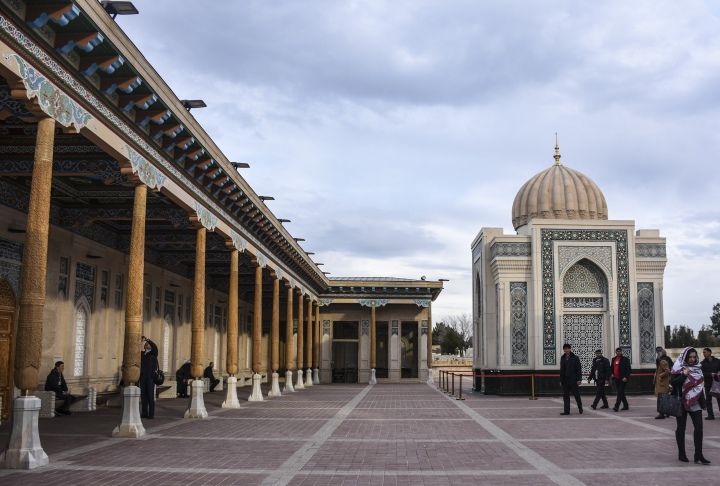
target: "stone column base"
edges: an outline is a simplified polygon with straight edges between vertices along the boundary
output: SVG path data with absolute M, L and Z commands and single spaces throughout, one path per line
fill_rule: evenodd
M 0 466 L 9 469 L 33 469 L 49 464 L 49 458 L 42 448 L 39 436 L 38 423 L 39 413 L 41 406 L 41 400 L 34 396 L 21 396 L 13 400 L 13 415 L 11 435 L 7 449 L 0 457 Z
M 271 378 L 271 389 L 268 394 L 268 397 L 278 397 L 282 396 L 281 393 L 279 385 L 279 375 L 277 372 L 273 372 Z
M 184 413 L 184 418 L 195 418 L 204 419 L 208 417 L 208 414 L 204 404 L 203 394 L 204 390 L 204 382 L 199 379 L 194 379 L 191 384 L 191 393 L 190 408 Z
M 252 394 L 248 397 L 248 401 L 263 401 L 264 399 L 262 394 L 261 385 L 261 379 L 262 379 L 261 375 L 257 373 L 253 375 L 252 382 Z
M 428 375 L 427 384 L 431 386 L 433 386 L 435 385 L 434 381 L 434 377 L 432 369 L 428 370 Z
M 121 423 L 112 432 L 112 437 L 133 438 L 138 438 L 144 436 L 146 432 L 142 423 L 139 412 L 140 408 L 140 402 L 141 392 L 139 387 L 135 386 L 126 386 L 123 391 L 123 407 Z
M 319 370 L 318 368 L 314 368 L 313 371 L 313 384 L 318 385 L 320 384 L 319 374 Z
M 305 386 L 306 388 L 314 386 L 313 385 L 312 369 L 308 368 L 305 373 Z
M 234 375 L 227 378 L 227 391 L 226 400 L 222 403 L 221 408 L 225 408 L 234 409 L 240 408 L 240 405 L 237 394 L 237 379 Z
M 295 390 L 293 386 L 292 379 L 293 372 L 288 370 L 285 375 L 285 385 L 283 391 L 283 392 L 287 393 L 288 392 L 295 392 Z
M 371 368 L 371 373 L 370 377 L 369 382 L 370 385 L 374 385 L 377 384 L 376 374 L 376 370 L 373 368 L 372 370 Z
M 303 381 L 303 372 L 300 368 L 297 371 L 297 380 L 295 386 L 295 390 L 300 390 L 305 389 L 305 387 Z

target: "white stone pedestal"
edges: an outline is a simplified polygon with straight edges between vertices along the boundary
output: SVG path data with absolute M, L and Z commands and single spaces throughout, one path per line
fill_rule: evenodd
M 121 423 L 112 432 L 112 437 L 133 438 L 138 438 L 145 435 L 145 430 L 139 414 L 141 392 L 139 387 L 135 386 L 126 386 L 123 391 L 123 406 Z
M 227 389 L 226 400 L 222 403 L 221 407 L 224 408 L 235 409 L 240 408 L 240 405 L 237 394 L 237 379 L 234 375 L 227 378 Z
M 370 377 L 369 382 L 370 385 L 374 385 L 377 384 L 376 374 L 376 370 L 373 368 L 372 370 L 371 368 L 371 373 Z
M 268 394 L 268 397 L 280 397 L 281 393 L 279 385 L 279 375 L 277 372 L 273 372 L 271 378 L 271 389 Z
M 320 383 L 319 374 L 319 370 L 318 368 L 314 368 L 313 371 L 313 382 L 315 385 L 319 385 Z
M 40 399 L 34 396 L 21 396 L 13 400 L 13 411 L 12 430 L 7 450 L 0 457 L 0 465 L 5 468 L 12 469 L 33 469 L 48 464 L 49 460 L 40 443 L 38 424 L 39 412 L 41 405 Z
M 248 397 L 248 401 L 264 401 L 261 388 L 261 379 L 262 379 L 261 375 L 256 373 L 252 378 L 252 394 Z
M 306 371 L 305 376 L 305 386 L 306 388 L 314 386 L 313 385 L 312 369 L 309 367 Z
M 208 417 L 208 414 L 204 404 L 203 394 L 204 390 L 204 381 L 197 379 L 192 381 L 191 386 L 191 393 L 190 408 L 184 413 L 184 418 L 195 418 L 204 419 Z
M 293 375 L 292 371 L 288 370 L 285 375 L 285 385 L 283 391 L 283 392 L 287 393 L 288 392 L 295 392 L 292 381 L 292 375 Z
M 297 371 L 297 380 L 295 386 L 295 390 L 300 390 L 305 389 L 305 387 L 303 381 L 303 372 L 300 368 Z
M 432 369 L 429 369 L 428 372 L 428 377 L 427 384 L 431 386 L 435 386 L 433 373 Z

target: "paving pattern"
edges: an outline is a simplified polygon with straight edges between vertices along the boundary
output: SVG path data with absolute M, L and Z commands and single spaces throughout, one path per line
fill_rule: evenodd
M 238 389 L 243 408 L 236 410 L 220 409 L 225 392 L 206 393 L 207 420 L 180 419 L 187 402 L 181 399 L 159 400 L 155 420 L 145 422 L 149 434 L 140 440 L 110 438 L 110 433 L 121 413 L 115 408 L 40 421 L 41 439 L 52 464 L 33 471 L 0 470 L 0 484 L 29 486 L 61 484 L 86 485 L 282 485 L 305 486 L 348 485 L 547 485 L 601 485 L 629 483 L 634 486 L 684 483 L 689 479 L 700 484 L 718 484 L 720 476 L 720 420 L 705 422 L 705 456 L 714 464 L 707 466 L 678 463 L 674 437 L 675 419 L 654 420 L 655 410 L 653 397 L 630 397 L 630 411 L 590 410 L 580 416 L 573 407 L 570 417 L 558 416 L 563 406 L 558 398 L 529 399 L 485 396 L 466 391 L 464 401 L 456 400 L 425 384 L 322 385 L 259 403 L 245 401 L 249 389 Z M 10 427 L 7 423 L 0 426 L 0 441 L 5 444 Z M 688 424 L 687 450 L 692 459 L 692 426 Z

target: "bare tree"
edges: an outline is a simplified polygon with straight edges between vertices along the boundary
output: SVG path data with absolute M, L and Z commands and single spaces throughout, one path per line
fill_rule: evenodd
M 459 336 L 462 342 L 462 345 L 460 351 L 464 355 L 466 350 L 472 346 L 473 327 L 472 320 L 469 314 L 463 313 L 465 314 L 450 315 L 445 317 L 442 322 L 447 326 L 455 331 Z

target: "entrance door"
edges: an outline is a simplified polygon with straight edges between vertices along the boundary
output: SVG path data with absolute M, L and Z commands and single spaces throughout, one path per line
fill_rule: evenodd
M 358 383 L 358 322 L 334 321 L 333 326 L 332 365 L 332 382 L 337 383 Z
M 419 357 L 418 352 L 418 323 L 413 321 L 408 322 L 402 322 L 401 335 L 401 378 L 418 378 L 418 361 Z
M 376 378 L 388 378 L 388 370 L 389 342 L 388 325 L 388 321 L 378 321 L 376 324 Z
M 2 418 L 7 421 L 11 405 L 12 377 L 12 364 L 11 357 L 13 346 L 13 340 L 15 309 L 15 299 L 14 294 L 9 284 L 6 280 L 0 280 L 0 395 L 2 398 Z

